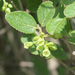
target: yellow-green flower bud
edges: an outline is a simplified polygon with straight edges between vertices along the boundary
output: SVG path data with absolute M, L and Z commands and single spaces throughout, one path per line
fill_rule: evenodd
M 35 41 L 37 41 L 40 37 L 41 36 L 36 36 L 32 39 Z
M 45 45 L 44 44 L 44 39 L 43 38 L 39 38 L 37 43 L 41 46 Z
M 58 33 L 56 35 L 55 33 L 55 38 L 62 38 L 62 34 Z
M 48 55 L 50 56 L 46 57 L 46 59 L 50 59 L 54 56 Z
M 10 13 L 11 12 L 10 8 L 6 8 L 5 11 L 5 13 Z
M 33 45 L 33 42 L 27 42 L 25 43 L 24 44 L 24 48 L 28 49 L 30 47 Z
M 49 47 L 50 47 L 54 45 L 54 43 L 52 42 L 50 42 L 45 45 Z
M 33 42 L 28 42 L 28 46 L 31 47 L 33 44 Z
M 10 8 L 13 8 L 12 4 L 8 4 L 9 9 Z
M 46 45 L 44 45 L 44 49 L 48 49 L 48 46 Z
M 6 2 L 5 1 L 4 6 L 7 6 L 8 4 L 8 2 Z
M 33 44 L 36 44 L 36 41 L 34 41 Z
M 26 43 L 24 43 L 24 48 L 28 49 L 29 47 L 28 46 L 28 42 Z
M 36 50 L 41 50 L 42 48 L 43 47 L 38 45 L 36 48 Z
M 6 7 L 4 5 L 2 8 L 2 11 L 5 11 Z
M 44 35 L 43 31 L 40 35 L 40 37 L 43 37 Z
M 48 57 L 51 53 L 50 52 L 48 49 L 44 49 L 46 50 L 43 50 L 43 55 L 44 57 Z
M 57 48 L 56 46 L 51 46 L 50 49 L 54 51 L 58 49 Z

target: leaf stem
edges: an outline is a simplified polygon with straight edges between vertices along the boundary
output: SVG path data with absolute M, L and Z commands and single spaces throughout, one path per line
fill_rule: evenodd
M 42 31 L 41 27 L 37 24 L 37 28 L 39 31 L 40 34 Z
M 44 37 L 53 37 L 53 35 L 51 35 L 45 34 Z

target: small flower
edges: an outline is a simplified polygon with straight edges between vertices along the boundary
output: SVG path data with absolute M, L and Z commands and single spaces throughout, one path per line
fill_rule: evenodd
M 36 48 L 36 50 L 40 50 L 44 47 L 38 45 Z
M 35 41 L 37 41 L 40 37 L 41 36 L 36 36 L 32 39 Z
M 10 8 L 13 8 L 12 4 L 8 4 L 9 9 Z
M 4 5 L 2 8 L 2 11 L 5 11 L 6 7 Z
M 45 45 L 44 44 L 44 39 L 43 38 L 39 38 L 37 43 L 41 46 Z
M 46 59 L 50 59 L 54 56 L 48 55 L 50 56 L 46 57 Z
M 42 31 L 42 33 L 40 35 L 41 38 L 45 35 Z
M 57 48 L 56 46 L 51 46 L 50 49 L 54 51 L 58 49 Z
M 38 41 L 34 41 L 33 44 L 36 44 L 37 42 Z
M 54 43 L 52 42 L 50 42 L 45 45 L 49 47 L 50 47 L 54 45 Z
M 11 12 L 10 8 L 6 8 L 5 11 L 5 13 L 10 13 Z
M 6 2 L 5 1 L 4 6 L 7 6 L 8 4 L 8 2 Z
M 27 42 L 25 43 L 24 44 L 24 48 L 28 49 L 30 47 L 33 45 L 33 42 Z
M 45 43 L 44 48 L 44 49 L 48 49 L 48 47 Z
M 43 55 L 44 57 L 48 57 L 50 55 L 50 51 L 48 49 L 44 49 L 46 50 L 43 50 Z

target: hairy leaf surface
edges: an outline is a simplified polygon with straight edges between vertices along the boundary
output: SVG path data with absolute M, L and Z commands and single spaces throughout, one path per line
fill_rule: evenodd
M 73 4 L 71 4 L 66 7 L 64 11 L 64 15 L 68 18 L 70 18 L 75 17 L 75 3 Z
M 55 8 L 53 7 L 53 3 L 50 1 L 45 1 L 47 2 L 43 2 L 39 7 L 37 11 L 37 14 L 38 20 L 42 27 L 45 27 L 47 23 L 53 16 L 55 12 Z
M 52 35 L 56 33 L 61 33 L 64 28 L 66 24 L 66 18 L 54 18 L 50 20 L 49 20 L 46 27 L 47 32 Z
M 9 24 L 13 27 L 19 31 L 23 32 L 24 33 L 34 33 L 36 29 L 36 25 L 37 26 L 36 22 L 32 16 L 26 12 L 20 11 L 15 11 L 17 12 L 13 12 L 8 14 L 7 13 L 5 17 Z

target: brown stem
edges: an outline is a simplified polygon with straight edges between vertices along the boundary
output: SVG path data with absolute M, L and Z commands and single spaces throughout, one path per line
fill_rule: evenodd
M 37 24 L 37 28 L 41 34 L 42 30 L 41 27 L 38 25 Z
M 22 4 L 21 0 L 18 0 L 19 5 L 21 10 L 24 10 Z
M 9 0 L 14 7 L 17 11 L 19 10 L 12 0 Z

